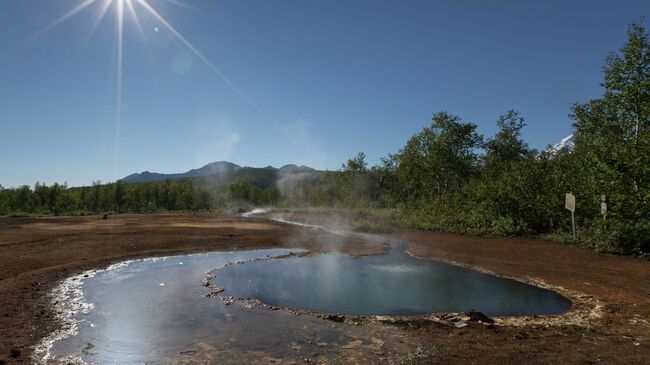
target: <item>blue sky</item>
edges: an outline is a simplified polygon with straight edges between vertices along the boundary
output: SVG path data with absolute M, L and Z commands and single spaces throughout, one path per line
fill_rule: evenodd
M 223 0 L 147 0 L 204 58 L 198 55 L 133 0 L 142 28 L 142 36 L 125 8 L 121 110 L 117 129 L 116 0 L 90 38 L 90 33 L 105 0 L 99 0 L 46 32 L 38 32 L 86 0 L 0 0 L 0 184 L 6 187 L 40 182 L 66 182 L 72 186 L 88 184 L 94 180 L 111 181 L 139 171 L 180 172 L 222 159 L 249 166 L 280 166 L 291 162 L 331 170 L 359 151 L 365 152 L 371 165 L 401 148 L 409 137 L 429 124 L 432 112 L 446 110 L 478 124 L 482 134 L 492 135 L 497 117 L 512 108 L 520 110 L 528 121 L 523 137 L 534 147 L 541 148 L 571 134 L 570 105 L 599 96 L 603 59 L 625 43 L 627 24 L 650 14 L 649 1 L 401 1 Z M 231 86 L 203 61 L 206 60 L 229 79 Z

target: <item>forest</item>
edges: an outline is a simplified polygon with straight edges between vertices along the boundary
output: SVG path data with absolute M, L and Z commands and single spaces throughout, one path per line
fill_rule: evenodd
M 495 121 L 499 131 L 495 135 L 486 137 L 478 133 L 476 123 L 444 111 L 433 114 L 431 124 L 410 138 L 399 151 L 386 157 L 377 166 L 368 166 L 363 153 L 354 156 L 337 171 L 326 172 L 316 180 L 306 180 L 287 189 L 277 184 L 255 184 L 248 179 L 233 182 L 226 186 L 212 186 L 204 182 L 190 180 L 127 184 L 121 181 L 105 184 L 98 182 L 88 187 L 70 187 L 58 184 L 0 188 L 0 215 L 12 216 L 31 215 L 93 214 L 105 212 L 134 213 L 187 210 L 247 209 L 254 206 L 275 207 L 279 209 L 302 209 L 306 208 L 339 209 L 354 212 L 359 229 L 380 229 L 387 224 L 424 229 L 495 236 L 528 236 L 575 243 L 607 252 L 647 256 L 650 252 L 650 45 L 647 32 L 642 24 L 630 24 L 627 43 L 619 51 L 608 56 L 603 66 L 602 96 L 584 103 L 575 103 L 569 110 L 574 129 L 574 144 L 571 148 L 537 150 L 528 146 L 521 135 L 526 123 L 524 116 L 516 110 L 507 111 Z M 577 238 L 571 237 L 571 214 L 565 207 L 565 196 L 569 192 L 576 197 Z

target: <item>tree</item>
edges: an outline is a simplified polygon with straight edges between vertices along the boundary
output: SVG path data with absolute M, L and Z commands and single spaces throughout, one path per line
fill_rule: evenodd
M 483 137 L 476 132 L 477 124 L 462 122 L 460 117 L 443 112 L 433 114 L 431 127 L 424 128 L 422 132 L 411 137 L 404 148 L 396 155 L 398 166 L 396 170 L 396 176 L 399 181 L 398 185 L 403 192 L 402 197 L 405 202 L 413 203 L 422 199 L 429 200 L 446 192 L 461 188 L 478 170 L 478 150 L 483 144 Z
M 365 160 L 365 153 L 359 152 L 356 156 L 348 160 L 346 164 L 342 166 L 342 170 L 348 172 L 358 173 L 362 173 L 367 172 L 367 164 Z
M 119 180 L 114 183 L 113 187 L 112 198 L 112 203 L 113 207 L 116 212 L 122 212 L 124 202 L 125 194 L 125 187 L 124 183 L 120 180 Z
M 260 189 L 253 185 L 250 181 L 246 180 L 241 180 L 233 183 L 228 186 L 229 196 L 232 201 L 245 201 L 254 204 L 259 204 L 261 201 L 262 193 Z
M 526 125 L 524 118 L 520 116 L 520 112 L 513 110 L 509 110 L 506 114 L 499 117 L 497 124 L 499 130 L 495 136 L 487 141 L 486 146 L 486 154 L 485 158 L 487 170 L 500 170 L 510 162 L 522 159 L 528 153 L 528 147 L 521 137 L 521 131 Z
M 89 210 L 95 213 L 99 213 L 100 211 L 101 181 L 97 180 L 99 181 L 95 181 L 92 183 L 91 192 L 89 198 Z
M 12 211 L 15 212 L 25 213 L 34 211 L 34 202 L 33 195 L 31 190 L 28 185 L 24 185 L 19 187 L 14 195 L 14 198 L 11 204 Z
M 382 205 L 392 205 L 394 202 L 391 192 L 395 187 L 394 183 L 395 179 L 394 178 L 396 169 L 398 162 L 395 155 L 390 154 L 386 157 L 381 159 L 381 164 L 377 166 L 373 166 L 370 171 L 370 176 L 372 183 L 372 199 Z

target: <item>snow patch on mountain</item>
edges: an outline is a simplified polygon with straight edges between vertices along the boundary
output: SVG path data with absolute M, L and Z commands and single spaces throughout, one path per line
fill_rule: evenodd
M 557 143 L 552 145 L 548 150 L 551 154 L 555 154 L 562 150 L 566 148 L 570 150 L 572 150 L 575 144 L 575 139 L 574 134 L 572 134 L 562 139 Z

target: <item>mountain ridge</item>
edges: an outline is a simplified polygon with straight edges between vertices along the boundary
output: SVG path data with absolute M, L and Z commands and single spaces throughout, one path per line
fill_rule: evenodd
M 137 173 L 132 173 L 119 180 L 126 183 L 141 183 L 167 180 L 202 179 L 206 179 L 212 176 L 224 175 L 225 174 L 230 175 L 235 172 L 239 171 L 243 169 L 250 170 L 270 170 L 275 172 L 288 173 L 300 173 L 311 172 L 315 173 L 319 171 L 306 165 L 287 164 L 278 168 L 272 166 L 260 167 L 260 168 L 244 166 L 244 167 L 228 161 L 216 161 L 205 165 L 199 168 L 191 169 L 183 173 L 165 173 L 151 172 L 147 170 Z

